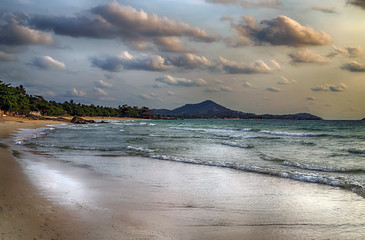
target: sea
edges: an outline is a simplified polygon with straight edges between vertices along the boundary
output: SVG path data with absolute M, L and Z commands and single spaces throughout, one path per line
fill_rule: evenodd
M 99 173 L 117 177 L 125 177 L 121 165 L 121 159 L 129 156 L 143 158 L 149 161 L 171 161 L 186 164 L 204 165 L 213 168 L 228 168 L 243 174 L 250 172 L 270 176 L 317 184 L 324 184 L 344 189 L 365 197 L 365 121 L 334 121 L 264 120 L 111 120 L 104 120 L 108 123 L 100 123 L 81 125 L 72 124 L 50 125 L 37 129 L 23 129 L 14 135 L 14 143 L 42 156 L 88 168 Z

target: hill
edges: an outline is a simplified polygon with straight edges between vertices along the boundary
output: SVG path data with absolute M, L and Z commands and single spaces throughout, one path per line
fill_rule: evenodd
M 305 120 L 321 120 L 321 118 L 311 114 L 307 113 L 302 113 L 282 115 L 273 115 L 271 114 L 257 115 L 253 113 L 247 113 L 230 109 L 216 103 L 210 100 L 207 100 L 200 103 L 192 104 L 185 104 L 185 105 L 172 110 L 164 109 L 152 109 L 153 113 L 157 115 L 161 115 L 167 117 L 192 118 L 229 118 L 252 119 L 282 119 Z

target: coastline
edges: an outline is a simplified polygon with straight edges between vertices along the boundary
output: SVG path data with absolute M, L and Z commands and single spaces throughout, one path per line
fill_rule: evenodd
M 67 239 L 69 235 L 72 238 L 77 239 L 77 234 L 67 229 L 66 223 L 71 214 L 61 207 L 53 204 L 41 195 L 41 194 L 31 183 L 19 164 L 14 158 L 9 146 L 11 143 L 9 137 L 13 132 L 20 128 L 38 128 L 50 124 L 57 123 L 53 121 L 37 121 L 13 117 L 2 117 L 0 120 L 0 140 L 1 144 L 0 151 L 0 217 L 0 239 Z
M 229 239 L 353 239 L 365 236 L 364 221 L 361 215 L 365 207 L 364 200 L 355 194 L 338 188 L 322 185 L 305 183 L 252 173 L 244 173 L 233 170 L 173 162 L 146 159 L 138 157 L 125 157 L 121 158 L 126 176 L 117 178 L 96 173 L 86 167 L 74 166 L 70 164 L 55 162 L 35 164 L 35 169 L 27 172 L 13 157 L 4 144 L 8 144 L 10 133 L 20 128 L 35 128 L 57 123 L 53 121 L 9 119 L 0 122 L 1 159 L 0 164 L 0 239 Z M 51 188 L 43 183 L 56 181 Z M 53 176 L 58 172 L 61 176 Z M 38 170 L 37 166 L 45 167 Z

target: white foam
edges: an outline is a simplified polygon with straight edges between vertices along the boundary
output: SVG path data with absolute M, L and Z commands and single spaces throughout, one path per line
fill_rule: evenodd
M 313 137 L 318 136 L 318 134 L 312 133 L 296 132 L 282 132 L 274 131 L 262 130 L 258 132 L 271 135 L 281 136 L 298 137 Z

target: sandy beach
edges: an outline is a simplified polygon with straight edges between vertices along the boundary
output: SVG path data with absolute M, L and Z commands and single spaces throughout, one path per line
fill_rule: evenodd
M 174 162 L 153 160 L 140 157 L 122 157 L 118 159 L 121 163 L 122 174 L 117 177 L 108 176 L 98 173 L 87 167 L 73 165 L 66 162 L 35 160 L 19 162 L 12 155 L 23 154 L 25 160 L 30 152 L 20 152 L 16 146 L 12 146 L 10 134 L 20 128 L 34 128 L 57 123 L 53 121 L 34 121 L 23 119 L 0 119 L 0 239 L 165 239 L 348 239 L 357 239 L 361 236 L 365 237 L 363 212 L 365 208 L 365 202 L 363 198 L 349 191 L 324 185 L 305 183 L 258 174 L 237 172 L 236 170 Z

